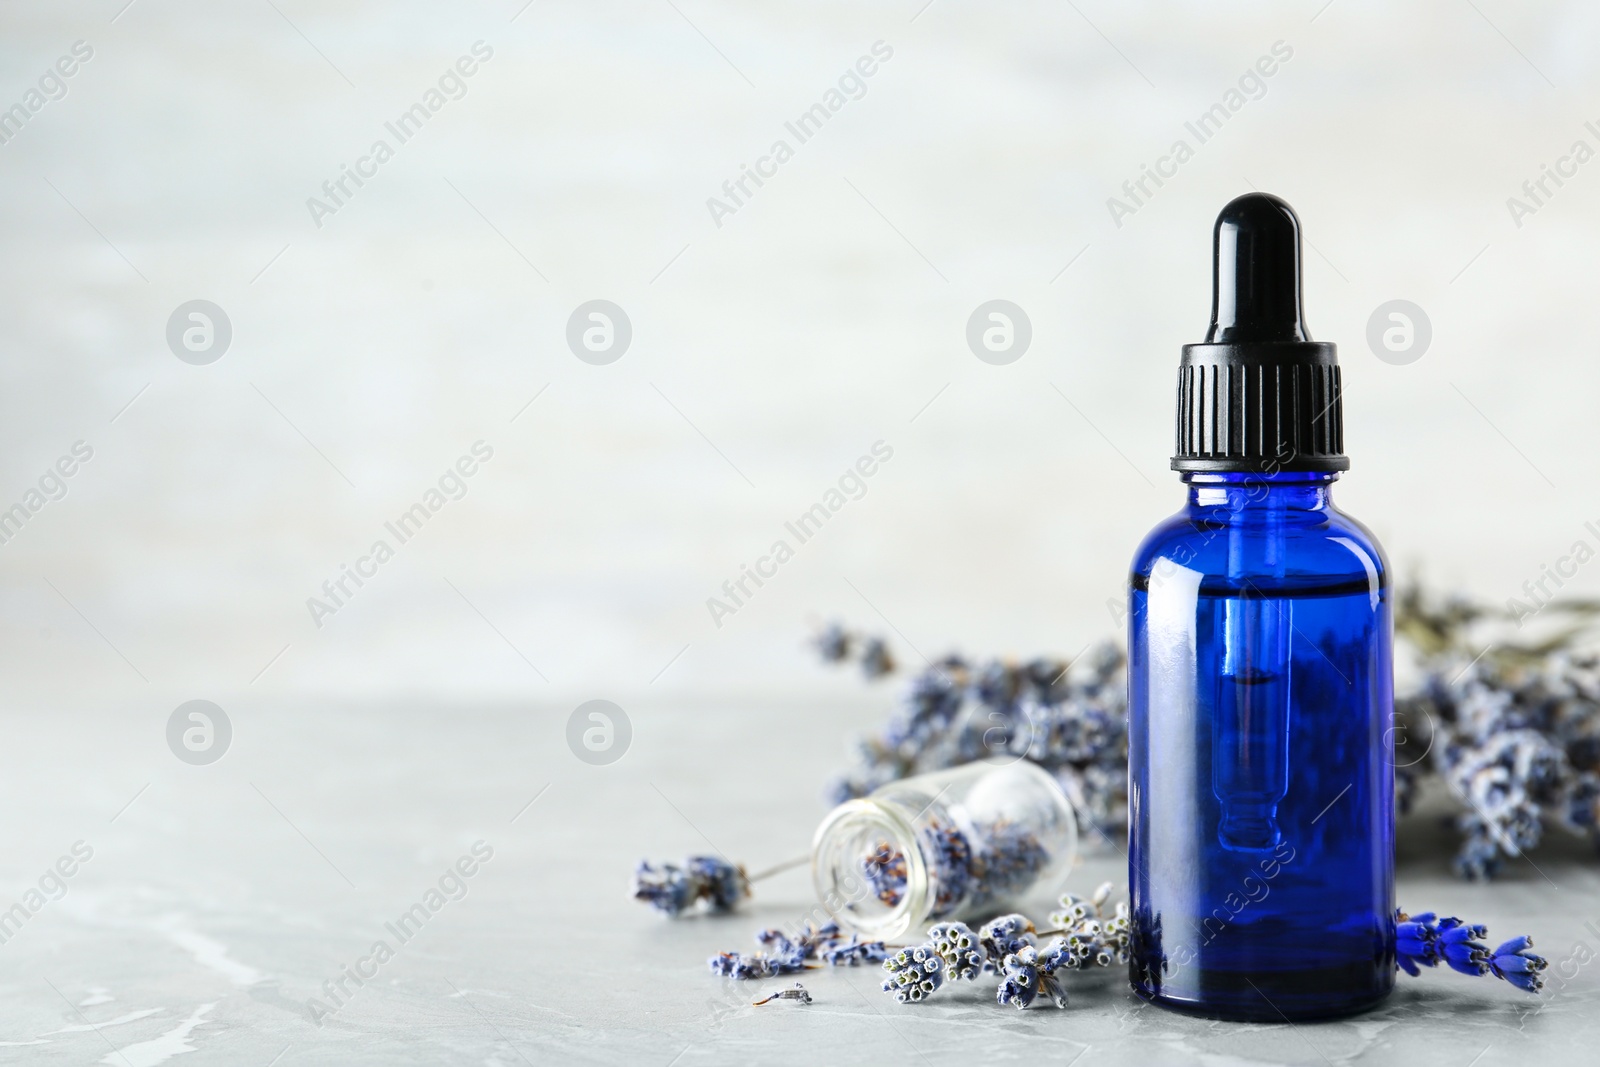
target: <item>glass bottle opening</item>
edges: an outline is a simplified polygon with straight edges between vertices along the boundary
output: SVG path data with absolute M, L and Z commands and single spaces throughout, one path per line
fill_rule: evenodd
M 987 918 L 1059 889 L 1076 856 L 1076 815 L 1060 784 L 1046 771 L 1024 759 L 972 763 L 888 783 L 869 796 L 840 805 L 821 823 L 813 842 L 813 876 L 818 899 L 841 924 L 873 939 L 891 939 L 935 921 Z
M 871 939 L 895 939 L 928 914 L 928 875 L 913 823 L 891 805 L 867 798 L 849 801 L 835 808 L 817 829 L 813 845 L 813 881 L 819 899 L 832 916 Z

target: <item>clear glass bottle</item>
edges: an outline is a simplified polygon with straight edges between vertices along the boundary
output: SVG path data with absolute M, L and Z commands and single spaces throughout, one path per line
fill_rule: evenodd
M 871 938 L 891 940 L 936 921 L 977 919 L 1015 909 L 1030 900 L 1053 901 L 1076 857 L 1077 822 L 1069 799 L 1051 775 L 1029 761 L 975 763 L 888 783 L 868 796 L 839 805 L 821 822 L 812 842 L 812 874 L 819 900 L 842 925 Z
M 1188 484 L 1188 504 L 1147 536 L 1132 562 L 1129 626 L 1130 890 L 1134 915 L 1130 975 L 1135 993 L 1161 1006 L 1213 1017 L 1275 1021 L 1345 1014 L 1372 1006 L 1389 994 L 1394 980 L 1391 606 L 1387 563 L 1371 532 L 1333 506 L 1330 487 L 1344 468 L 1340 382 L 1333 346 L 1307 339 L 1300 315 L 1298 220 L 1282 200 L 1256 193 L 1230 203 L 1217 221 L 1214 319 L 1205 344 L 1186 346 L 1179 390 L 1178 454 L 1173 463 Z

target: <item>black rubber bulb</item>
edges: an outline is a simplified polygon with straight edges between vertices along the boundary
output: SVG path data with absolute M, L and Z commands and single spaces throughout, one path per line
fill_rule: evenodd
M 1305 328 L 1301 292 L 1300 226 L 1298 218 L 1286 202 L 1267 193 L 1252 193 L 1237 198 L 1226 205 L 1217 218 L 1214 230 L 1214 282 L 1212 316 L 1206 343 L 1304 342 L 1311 339 Z

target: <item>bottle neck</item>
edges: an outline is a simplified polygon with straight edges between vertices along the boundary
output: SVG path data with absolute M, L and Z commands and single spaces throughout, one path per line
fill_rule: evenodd
M 1221 508 L 1235 512 L 1262 511 L 1298 511 L 1313 512 L 1327 510 L 1332 506 L 1331 487 L 1339 474 L 1331 472 L 1238 472 L 1216 473 L 1189 472 L 1182 476 L 1188 487 L 1189 507 L 1213 510 Z

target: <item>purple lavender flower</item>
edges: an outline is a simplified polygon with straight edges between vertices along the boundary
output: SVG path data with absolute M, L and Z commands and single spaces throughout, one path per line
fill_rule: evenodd
M 812 642 L 822 660 L 827 663 L 837 663 L 845 661 L 851 653 L 851 638 L 847 631 L 838 622 L 829 622 L 813 637 Z
M 861 963 L 882 962 L 888 957 L 888 950 L 882 940 L 863 941 L 853 934 L 849 941 L 832 943 L 822 949 L 820 955 L 824 962 L 832 966 L 854 966 Z
M 1459 972 L 1473 976 L 1480 976 L 1488 973 L 1488 948 L 1480 940 L 1488 935 L 1483 925 L 1464 924 L 1453 916 L 1438 920 L 1438 931 L 1437 951 L 1442 961 Z
M 1600 832 L 1600 775 L 1587 770 L 1580 773 L 1568 791 L 1562 816 L 1564 822 L 1575 829 L 1587 832 L 1593 837 Z M 1600 737 L 1578 739 L 1569 745 L 1569 753 L 1579 751 L 1586 762 L 1596 760 L 1596 756 L 1590 754 L 1588 748 L 1600 746 Z
M 1424 913 L 1411 917 L 1397 911 L 1396 944 L 1397 964 L 1413 977 L 1421 975 L 1419 968 L 1436 966 L 1438 959 L 1435 944 L 1437 935 L 1434 926 L 1436 919 L 1435 913 Z
M 641 860 L 637 866 L 633 877 L 632 894 L 635 899 L 644 901 L 667 915 L 677 917 L 695 901 L 695 888 L 691 882 L 688 872 L 673 864 L 662 864 L 660 868 L 653 867 L 647 860 Z
M 1488 973 L 1488 949 L 1479 939 L 1486 935 L 1485 927 L 1465 923 L 1454 917 L 1438 918 L 1432 913 L 1421 913 L 1413 918 L 1398 911 L 1396 931 L 1397 961 L 1410 974 L 1417 975 L 1419 966 L 1433 967 L 1442 962 L 1462 973 L 1478 976 Z
M 1028 828 L 1003 820 L 976 826 L 973 838 L 948 822 L 933 818 L 917 834 L 934 892 L 930 918 L 941 919 L 961 909 L 978 910 L 1026 888 L 1051 857 Z M 876 897 L 890 907 L 898 906 L 907 891 L 907 857 L 887 841 L 879 841 L 862 860 L 863 878 Z
M 1048 865 L 1051 858 L 1036 836 L 1024 826 L 1002 819 L 980 827 L 980 848 L 970 861 L 973 884 L 967 907 L 976 910 L 1025 890 L 1041 870 Z
M 1033 923 L 1021 914 L 1014 913 L 996 918 L 983 926 L 979 933 L 979 943 L 986 957 L 986 970 L 998 973 L 1006 957 L 1036 944 Z
M 711 910 L 719 912 L 731 911 L 750 892 L 747 878 L 742 868 L 717 857 L 695 856 L 687 860 L 691 875 L 703 886 L 702 897 L 709 902 Z
M 749 895 L 749 884 L 743 869 L 718 857 L 692 856 L 687 859 L 682 867 L 669 863 L 654 866 L 647 860 L 641 860 L 634 871 L 631 895 L 668 915 L 676 917 L 703 899 L 712 912 L 730 912 L 741 899 Z
M 864 676 L 869 680 L 876 679 L 893 672 L 896 666 L 885 641 L 881 638 L 873 637 L 863 641 L 860 656 L 860 665 Z
M 876 898 L 891 908 L 897 906 L 906 892 L 908 876 L 906 856 L 886 841 L 880 841 L 862 861 L 863 876 Z
M 941 918 L 952 913 L 966 897 L 973 878 L 974 851 L 965 834 L 954 826 L 933 819 L 919 834 L 930 871 L 930 879 L 934 888 L 934 898 L 929 917 Z
M 944 961 L 930 943 L 901 950 L 884 961 L 883 968 L 890 975 L 882 984 L 883 991 L 894 994 L 900 1003 L 920 1002 L 942 987 L 946 975 Z
M 1001 966 L 1002 980 L 997 991 L 997 1002 L 1002 1005 L 1011 1004 L 1020 1010 L 1030 1007 L 1041 993 L 1059 1008 L 1066 1008 L 1068 1000 L 1065 990 L 1056 977 L 1056 971 L 1064 965 L 1069 957 L 1065 944 L 1058 939 L 1042 952 L 1030 944 L 1005 958 Z
M 978 936 L 963 922 L 946 922 L 933 925 L 928 932 L 929 942 L 943 959 L 948 977 L 957 980 L 973 980 L 984 971 L 986 961 L 981 949 Z
M 1541 972 L 1548 966 L 1545 959 L 1530 952 L 1533 940 L 1524 936 L 1506 941 L 1491 952 L 1483 940 L 1488 935 L 1485 926 L 1466 923 L 1455 917 L 1438 918 L 1431 912 L 1412 916 L 1396 911 L 1396 957 L 1398 966 L 1412 976 L 1419 976 L 1421 967 L 1435 967 L 1441 962 L 1462 973 L 1477 976 L 1492 974 L 1527 992 L 1538 993 L 1542 987 Z
M 860 741 L 856 767 L 831 785 L 828 796 L 836 803 L 866 794 L 878 786 L 913 774 L 964 764 L 1002 752 L 1034 761 L 1058 778 L 1085 819 L 1108 830 L 1119 822 L 1126 795 L 1126 698 L 1122 653 L 1110 642 L 1070 663 L 1043 657 L 1020 665 L 1002 661 L 974 663 L 956 655 L 947 656 L 913 676 L 882 732 Z M 852 644 L 865 646 L 864 640 L 850 637 Z
M 936 665 L 914 678 L 896 714 L 892 716 L 882 739 L 887 749 L 899 755 L 912 766 L 924 750 L 948 730 L 960 710 L 965 694 L 960 681 L 961 675 L 954 675 Z
M 736 952 L 723 952 L 709 958 L 708 963 L 713 975 L 739 980 L 763 979 L 790 971 L 781 961 L 760 953 L 747 955 Z
M 982 705 L 992 708 L 1004 707 L 1017 699 L 1025 676 L 1013 665 L 997 661 L 984 664 L 977 672 L 972 687 L 972 693 Z
M 1048 997 L 1057 1008 L 1067 1008 L 1068 998 L 1065 987 L 1058 979 L 1058 971 L 1072 967 L 1073 957 L 1064 940 L 1058 937 L 1044 948 L 1037 951 L 1040 987 L 1040 992 Z
M 1029 1007 L 1037 996 L 1040 988 L 1040 975 L 1036 948 L 1032 946 L 1024 946 L 1016 952 L 1005 956 L 1000 968 L 1002 979 L 997 992 L 997 1002 L 1002 1005 L 1011 1004 L 1020 1010 Z
M 833 664 L 844 663 L 853 659 L 858 662 L 864 677 L 873 680 L 893 672 L 897 666 L 884 639 L 878 636 L 851 633 L 837 622 L 829 622 L 811 638 L 811 642 L 823 662 Z
M 1409 813 L 1415 801 L 1421 777 L 1415 767 L 1397 764 L 1394 769 L 1395 779 L 1395 803 L 1397 815 L 1403 817 Z
M 807 959 L 811 955 L 810 948 L 803 939 L 799 942 L 793 941 L 777 930 L 763 930 L 756 935 L 757 942 L 765 947 L 765 955 L 771 962 L 775 973 L 791 973 L 803 970 Z
M 1546 641 L 1522 645 L 1510 634 L 1482 630 L 1498 613 L 1457 598 L 1440 602 L 1414 587 L 1400 594 L 1395 629 L 1421 652 L 1426 681 L 1419 691 L 1396 701 L 1399 721 L 1429 728 L 1415 733 L 1426 740 L 1427 764 L 1417 764 L 1414 775 L 1432 766 L 1467 811 L 1457 822 L 1464 839 L 1453 866 L 1466 879 L 1492 879 L 1507 859 L 1536 848 L 1547 825 L 1559 825 L 1600 845 L 1600 780 L 1595 779 L 1600 752 L 1600 656 L 1572 651 L 1571 645 L 1600 611 L 1600 601 L 1555 601 L 1546 606 L 1551 615 L 1565 614 L 1570 624 Z M 1411 775 L 1397 776 L 1398 800 L 1408 797 Z
M 1505 942 L 1493 950 L 1489 960 L 1489 970 L 1497 977 L 1507 981 L 1523 991 L 1537 994 L 1542 990 L 1543 982 L 1541 974 L 1547 967 L 1547 960 L 1528 951 L 1532 946 L 1532 939 L 1524 935 Z
M 1051 941 L 1049 945 L 1037 951 L 1037 956 L 1042 975 L 1053 978 L 1060 970 L 1073 968 L 1073 954 L 1065 939 L 1058 937 Z M 1066 1007 L 1066 997 L 1064 988 L 1056 1002 L 1058 1007 Z M 1050 991 L 1047 987 L 1046 992 Z
M 1457 820 L 1457 825 L 1464 835 L 1456 856 L 1452 859 L 1452 867 L 1459 876 L 1470 881 L 1489 881 L 1502 869 L 1503 861 L 1500 847 L 1482 821 L 1476 815 L 1466 815 Z
M 765 947 L 776 956 L 793 960 L 796 970 L 807 960 L 816 958 L 822 948 L 839 940 L 842 936 L 838 923 L 830 920 L 820 925 L 809 922 L 791 937 L 778 928 L 765 928 L 755 935 L 756 942 Z
M 889 954 L 882 941 L 862 941 L 854 934 L 846 941 L 837 922 L 829 921 L 820 925 L 808 922 L 805 927 L 792 934 L 776 928 L 759 930 L 754 938 L 764 950 L 748 955 L 737 952 L 723 952 L 709 958 L 709 967 L 715 975 L 741 980 L 757 979 L 804 971 L 813 960 L 819 959 L 831 966 L 853 966 L 861 963 L 882 961 Z
M 1049 922 L 1066 933 L 1062 945 L 1067 954 L 1065 966 L 1076 969 L 1094 966 L 1105 967 L 1129 962 L 1132 927 L 1128 904 L 1120 901 L 1108 910 L 1113 885 L 1108 882 L 1098 887 L 1089 899 L 1067 894 L 1060 898 L 1061 908 L 1048 916 Z

